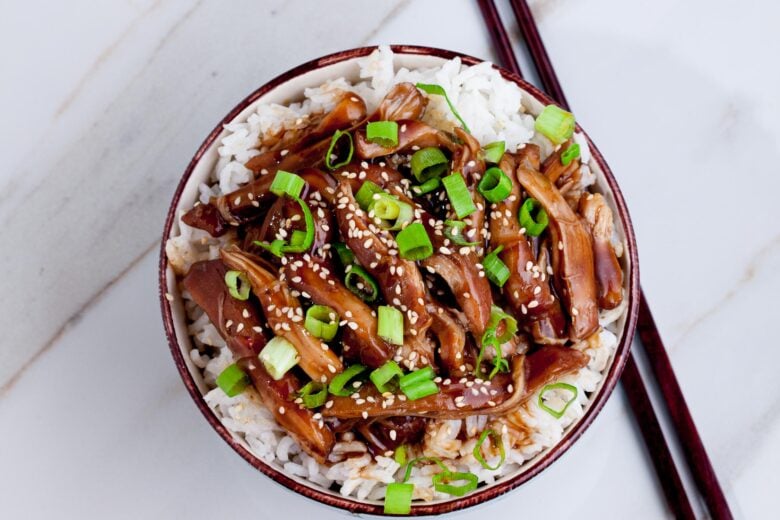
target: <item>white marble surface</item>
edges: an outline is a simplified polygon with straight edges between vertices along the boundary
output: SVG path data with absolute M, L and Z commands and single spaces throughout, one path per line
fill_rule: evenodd
M 105 2 L 78 0 L 67 2 L 3 2 L 0 29 L 2 125 L 0 184 L 0 267 L 3 292 L 0 313 L 0 518 L 224 518 L 237 515 L 266 518 L 310 513 L 324 519 L 344 516 L 283 490 L 243 462 L 213 432 L 190 401 L 173 366 L 163 334 L 156 297 L 156 255 L 164 215 L 177 180 L 196 147 L 219 118 L 255 87 L 296 64 L 339 49 L 377 43 L 412 43 L 450 48 L 487 59 L 494 58 L 475 3 L 467 0 L 298 1 L 270 0 L 233 2 L 140 0 Z M 780 206 L 775 201 L 780 183 L 778 30 L 780 7 L 774 2 L 693 1 L 537 0 L 532 8 L 575 113 L 611 163 L 631 210 L 639 242 L 642 280 L 689 403 L 736 516 L 763 519 L 777 514 L 776 468 L 780 463 L 780 351 L 770 329 L 780 316 L 775 298 L 780 288 Z M 583 439 L 552 467 L 511 495 L 457 517 L 600 518 L 655 518 L 669 516 L 623 393 L 619 388 Z

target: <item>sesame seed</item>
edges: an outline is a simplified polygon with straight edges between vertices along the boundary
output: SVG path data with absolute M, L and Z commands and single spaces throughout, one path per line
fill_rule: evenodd
M 368 417 L 368 413 L 367 411 L 363 411 L 361 414 L 361 416 L 364 418 L 362 419 L 367 419 Z
M 166 292 L 165 294 L 165 298 L 169 301 L 173 301 L 174 299 L 173 295 L 169 293 Z
M 537 307 L 539 304 L 539 302 L 535 300 L 533 300 L 528 304 L 528 308 L 531 309 Z
M 279 413 L 283 415 L 285 414 L 285 408 L 284 406 L 280 406 L 278 409 Z
M 397 437 L 397 433 L 396 430 L 392 429 L 394 430 L 390 430 L 389 435 L 391 439 L 391 440 L 395 441 Z

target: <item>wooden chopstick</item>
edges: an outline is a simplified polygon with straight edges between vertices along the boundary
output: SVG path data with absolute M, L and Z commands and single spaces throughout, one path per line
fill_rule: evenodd
M 639 371 L 634 357 L 631 353 L 627 359 L 621 379 L 622 383 L 627 395 L 630 406 L 639 425 L 640 430 L 668 504 L 676 518 L 694 519 L 695 515 L 684 488 L 682 481 L 657 417 L 651 403 L 646 387 Z
M 694 518 L 694 514 L 672 456 L 633 356 L 629 354 L 622 378 L 633 411 L 640 425 L 640 430 L 647 446 L 670 508 L 674 511 L 677 518 Z M 568 104 L 543 43 L 530 10 L 524 1 L 510 0 L 512 7 L 541 79 L 547 92 L 567 109 Z M 507 34 L 498 14 L 493 0 L 479 0 L 479 4 L 498 54 L 505 66 L 520 76 L 521 73 Z M 657 341 L 655 345 L 663 351 L 663 356 L 658 356 L 665 359 L 678 391 L 680 391 L 654 323 L 644 331 L 648 334 L 653 333 Z M 712 507 L 708 502 L 711 512 L 720 511 L 730 517 L 727 504 L 723 498 L 723 506 Z M 698 459 L 709 461 L 699 438 L 698 444 L 703 450 L 695 452 Z M 643 309 L 649 313 L 643 294 L 640 303 L 640 323 Z M 660 379 L 656 367 L 663 374 L 664 368 L 662 363 L 653 365 L 655 376 Z M 714 484 L 723 497 L 716 478 Z M 505 60 L 504 56 L 511 56 L 511 60 Z M 698 439 L 694 426 L 692 430 Z M 712 486 L 712 479 L 706 480 Z M 689 413 L 688 418 L 693 426 Z M 710 473 L 714 477 L 714 470 Z
M 649 307 L 644 293 L 640 291 L 640 303 L 637 330 L 659 388 L 662 395 L 694 480 L 713 518 L 720 519 L 729 519 L 733 517 L 715 472 L 689 410 Z
M 640 286 L 640 304 L 637 329 L 665 404 L 695 483 L 713 517 L 729 519 L 733 517 L 715 472 L 689 410 L 644 294 Z M 527 2 L 523 0 L 509 0 L 540 77 L 546 91 L 563 106 L 568 109 L 568 104 Z
M 495 49 L 498 54 L 499 60 L 505 67 L 522 77 L 522 72 L 514 52 L 513 52 L 509 37 L 500 19 L 500 17 L 493 0 L 477 0 L 486 24 L 494 30 L 488 30 Z

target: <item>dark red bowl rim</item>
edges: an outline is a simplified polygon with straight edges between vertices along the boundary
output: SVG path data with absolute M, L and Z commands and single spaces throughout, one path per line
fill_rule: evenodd
M 159 294 L 165 331 L 176 366 L 189 393 L 208 422 L 233 449 L 250 464 L 272 479 L 293 491 L 319 502 L 354 513 L 384 515 L 382 506 L 336 495 L 299 483 L 256 457 L 233 439 L 231 435 L 206 403 L 186 365 L 176 338 L 171 306 L 166 297 L 168 284 L 165 245 L 176 217 L 176 209 L 185 186 L 197 163 L 223 130 L 223 125 L 231 121 L 251 103 L 286 81 L 309 71 L 354 58 L 366 56 L 378 47 L 372 46 L 351 49 L 324 56 L 298 66 L 278 76 L 253 92 L 228 113 L 208 135 L 189 163 L 173 196 L 164 226 L 159 263 Z M 578 127 L 588 140 L 593 158 L 601 167 L 613 195 L 625 233 L 630 264 L 628 282 L 628 304 L 625 331 L 616 350 L 615 358 L 602 387 L 584 415 L 564 437 L 527 470 L 516 476 L 458 499 L 440 503 L 415 505 L 409 515 L 435 515 L 471 507 L 507 493 L 534 477 L 562 455 L 585 431 L 601 410 L 615 387 L 627 359 L 636 326 L 639 302 L 639 273 L 636 241 L 629 213 L 618 185 L 609 167 L 601 154 L 584 131 Z M 479 59 L 453 51 L 427 47 L 404 45 L 391 45 L 395 53 L 436 56 L 446 59 L 460 58 L 464 64 L 474 65 L 484 62 Z M 505 79 L 514 82 L 544 104 L 553 104 L 552 100 L 538 89 L 506 69 L 493 65 Z

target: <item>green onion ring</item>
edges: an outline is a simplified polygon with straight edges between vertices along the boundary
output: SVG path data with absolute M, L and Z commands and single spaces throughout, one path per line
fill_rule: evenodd
M 300 389 L 299 396 L 302 400 L 304 406 L 308 409 L 313 409 L 324 405 L 327 400 L 328 394 L 328 387 L 320 382 L 315 381 L 311 381 Z
M 524 228 L 529 236 L 539 236 L 547 228 L 549 221 L 548 216 L 540 202 L 533 198 L 527 198 L 523 203 L 520 209 L 518 217 L 520 225 Z M 536 212 L 535 218 L 532 214 Z
M 410 162 L 410 167 L 413 175 L 420 183 L 424 183 L 431 179 L 440 177 L 447 171 L 448 159 L 440 149 L 435 147 L 426 147 L 415 152 L 412 156 Z
M 359 387 L 349 386 L 351 387 L 345 389 L 350 381 L 362 373 L 368 368 L 363 365 L 356 364 L 347 368 L 332 379 L 329 385 L 329 392 L 334 395 L 342 397 L 347 397 L 356 392 Z
M 512 188 L 512 181 L 499 167 L 490 167 L 485 173 L 478 184 L 478 190 L 489 202 L 496 203 L 504 201 L 510 195 Z
M 250 284 L 246 274 L 240 271 L 234 270 L 230 270 L 225 273 L 224 279 L 229 292 L 232 297 L 243 302 L 249 298 L 250 290 Z
M 560 419 L 565 413 L 568 408 L 576 399 L 578 395 L 578 389 L 573 385 L 566 383 L 559 382 L 559 383 L 548 384 L 543 387 L 539 394 L 538 403 L 539 407 L 544 410 L 557 419 Z M 566 402 L 565 406 L 560 410 L 555 410 L 546 405 L 543 400 L 544 395 L 547 391 L 561 389 L 569 391 L 573 393 L 572 398 Z
M 506 455 L 502 438 L 498 433 L 491 429 L 487 429 L 482 432 L 473 450 L 473 455 L 484 469 L 493 470 L 497 470 L 504 462 L 506 458 Z M 499 452 L 500 458 L 499 462 L 494 467 L 489 465 L 484 458 L 481 452 L 481 448 L 484 442 L 489 436 L 493 444 L 493 445 L 497 447 Z
M 351 162 L 354 151 L 354 147 L 352 137 L 350 133 L 345 131 L 336 130 L 331 139 L 330 145 L 325 156 L 325 164 L 328 169 L 331 170 L 347 165 Z M 346 157 L 343 161 L 333 164 L 331 158 L 339 140 L 342 136 L 346 136 L 349 144 L 349 150 Z
M 365 302 L 370 303 L 376 301 L 379 296 L 379 289 L 378 285 L 371 275 L 361 266 L 357 264 L 352 264 L 345 276 L 344 282 L 346 287 Z
M 436 474 L 432 476 L 432 482 L 436 491 L 447 493 L 453 496 L 461 497 L 476 489 L 478 485 L 478 476 L 472 473 L 458 472 L 448 472 L 450 471 Z M 458 486 L 449 484 L 455 481 L 466 481 L 466 483 Z

